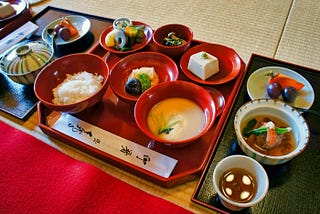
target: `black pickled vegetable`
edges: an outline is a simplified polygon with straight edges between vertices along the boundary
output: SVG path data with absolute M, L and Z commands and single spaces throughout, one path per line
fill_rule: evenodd
M 285 102 L 289 102 L 289 103 L 294 101 L 296 98 L 298 94 L 297 88 L 296 90 L 294 87 L 289 86 L 289 87 L 284 88 L 282 94 L 283 99 Z
M 140 95 L 142 92 L 142 86 L 139 80 L 135 78 L 130 78 L 127 82 L 125 88 L 126 92 L 132 95 Z
M 276 99 L 282 94 L 282 88 L 280 84 L 276 82 L 275 82 L 271 84 L 268 84 L 267 89 L 267 94 L 271 97 L 269 98 Z
M 69 40 L 71 37 L 71 32 L 67 27 L 63 27 L 59 29 L 58 36 L 64 40 L 65 41 Z

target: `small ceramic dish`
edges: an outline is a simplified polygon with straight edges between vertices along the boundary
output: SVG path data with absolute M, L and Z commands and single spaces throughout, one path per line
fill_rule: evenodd
M 265 98 L 269 98 L 267 91 L 267 87 L 270 77 L 265 75 L 266 74 L 271 72 L 276 73 L 280 73 L 290 77 L 304 84 L 304 86 L 299 92 L 298 90 L 298 95 L 294 102 L 290 103 L 292 106 L 305 109 L 309 109 L 312 105 L 314 101 L 315 97 L 314 91 L 311 85 L 308 80 L 306 80 L 303 76 L 298 73 L 294 71 L 284 67 L 272 66 L 268 66 L 259 69 L 253 72 L 249 77 L 247 81 L 247 90 L 248 94 L 251 99 Z M 283 100 L 281 95 L 278 99 Z
M 187 77 L 193 81 L 201 84 L 210 85 L 216 85 L 225 83 L 230 81 L 237 77 L 241 69 L 242 65 L 242 61 L 238 54 L 232 49 L 221 45 L 204 43 L 191 48 L 183 54 L 180 60 L 180 67 L 182 71 Z M 201 79 L 195 75 L 188 69 L 188 65 L 191 55 L 195 54 L 202 51 L 206 52 L 218 58 L 219 64 L 219 72 L 215 74 L 209 78 L 205 80 Z
M 54 36 L 55 41 L 55 45 L 59 46 L 60 45 L 66 45 L 74 42 L 80 39 L 86 35 L 89 31 L 91 27 L 91 24 L 89 19 L 83 16 L 75 15 L 72 15 L 68 16 L 62 17 L 52 22 L 45 27 L 42 32 L 42 39 L 48 43 L 51 43 L 51 39 L 49 34 L 48 33 L 48 29 L 54 29 L 54 27 L 62 21 L 65 17 L 69 19 L 74 27 L 78 30 L 78 34 L 72 37 L 68 40 L 66 41 L 61 38 L 58 36 Z
M 271 165 L 275 165 L 284 163 L 292 159 L 302 153 L 306 147 L 309 141 L 310 135 L 309 128 L 307 123 L 300 113 L 294 108 L 286 103 L 278 100 L 268 99 L 257 99 L 246 103 L 240 107 L 236 113 L 234 120 L 234 127 L 239 145 L 243 152 L 249 156 L 255 159 L 261 163 Z M 291 127 L 291 132 L 294 134 L 292 139 L 295 144 L 293 147 L 288 145 L 284 145 L 281 150 L 277 149 L 277 155 L 270 155 L 271 150 L 267 148 L 262 148 L 259 145 L 257 140 L 255 140 L 257 148 L 253 148 L 252 146 L 248 144 L 244 136 L 243 132 L 244 128 L 251 120 L 259 118 L 274 118 L 278 120 L 283 122 L 286 126 Z M 287 149 L 289 153 L 285 152 Z
M 34 83 L 35 79 L 43 67 L 50 63 L 54 58 L 54 51 L 52 47 L 47 43 L 43 41 L 25 41 L 15 45 L 5 52 L 0 60 L 0 69 L 10 78 L 17 83 L 27 85 L 31 85 Z
M 148 45 L 152 38 L 153 33 L 152 28 L 148 25 L 142 22 L 134 21 L 132 21 L 133 26 L 144 26 L 144 38 L 143 38 L 141 43 L 135 43 L 132 47 L 132 49 L 124 50 L 125 51 L 118 50 L 112 47 L 108 47 L 106 44 L 106 38 L 109 33 L 114 29 L 112 25 L 105 29 L 100 36 L 99 41 L 100 45 L 106 50 L 112 53 L 119 54 L 128 54 L 139 51 Z
M 269 185 L 269 181 L 268 176 L 265 170 L 262 165 L 255 160 L 249 157 L 242 155 L 233 155 L 224 158 L 217 164 L 214 170 L 213 175 L 213 186 L 218 195 L 221 202 L 224 206 L 230 210 L 235 211 L 240 211 L 246 208 L 252 207 L 264 199 L 268 191 Z M 254 189 L 256 188 L 255 194 L 247 196 L 251 198 L 248 201 L 240 202 L 234 200 L 233 197 L 237 198 L 237 191 L 242 190 L 241 194 L 238 196 L 246 196 L 248 195 L 250 188 Z M 224 177 L 226 177 L 226 185 L 222 189 L 221 180 Z M 244 172 L 242 179 L 239 178 L 243 174 L 233 173 L 235 169 Z M 229 176 L 224 175 L 230 172 Z M 253 179 L 250 183 L 248 179 Z M 245 187 L 243 190 L 240 188 Z M 246 182 L 244 183 L 240 183 L 238 182 Z

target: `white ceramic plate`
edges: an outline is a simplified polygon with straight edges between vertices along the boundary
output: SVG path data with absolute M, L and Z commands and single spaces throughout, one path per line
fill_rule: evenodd
M 66 41 L 65 41 L 57 36 L 55 38 L 56 45 L 62 45 L 69 44 L 78 40 L 88 33 L 91 27 L 91 25 L 90 20 L 83 16 L 72 15 L 70 16 L 66 16 L 71 22 L 78 31 L 78 35 L 74 36 L 68 40 Z M 59 24 L 60 22 L 64 17 L 62 17 L 52 22 L 45 27 L 42 32 L 42 39 L 50 44 L 51 40 L 47 32 L 48 29 L 53 29 L 55 25 Z
M 264 75 L 269 72 L 280 73 L 286 75 L 304 84 L 304 86 L 299 92 L 298 90 L 298 95 L 294 102 L 289 104 L 292 106 L 307 109 L 311 107 L 313 103 L 315 98 L 314 91 L 310 83 L 301 75 L 294 71 L 287 68 L 274 66 L 267 66 L 269 67 L 264 67 L 257 70 L 252 73 L 248 79 L 247 84 L 247 91 L 251 99 L 264 98 L 269 98 L 267 91 L 267 85 L 270 77 Z M 283 101 L 282 96 L 278 99 Z

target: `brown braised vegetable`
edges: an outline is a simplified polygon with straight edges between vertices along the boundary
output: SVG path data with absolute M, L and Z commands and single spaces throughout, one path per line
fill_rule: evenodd
M 174 32 L 170 32 L 167 37 L 166 36 L 163 40 L 163 45 L 168 46 L 178 46 L 183 44 L 187 42 L 179 35 L 178 35 Z

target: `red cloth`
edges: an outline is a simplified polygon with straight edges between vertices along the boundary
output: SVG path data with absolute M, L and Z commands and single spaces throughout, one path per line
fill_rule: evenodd
M 99 169 L 93 166 L 74 159 L 60 152 L 35 138 L 0 121 L 0 213 L 112 213 L 190 213 L 190 212 L 172 203 L 149 194 L 111 176 Z

